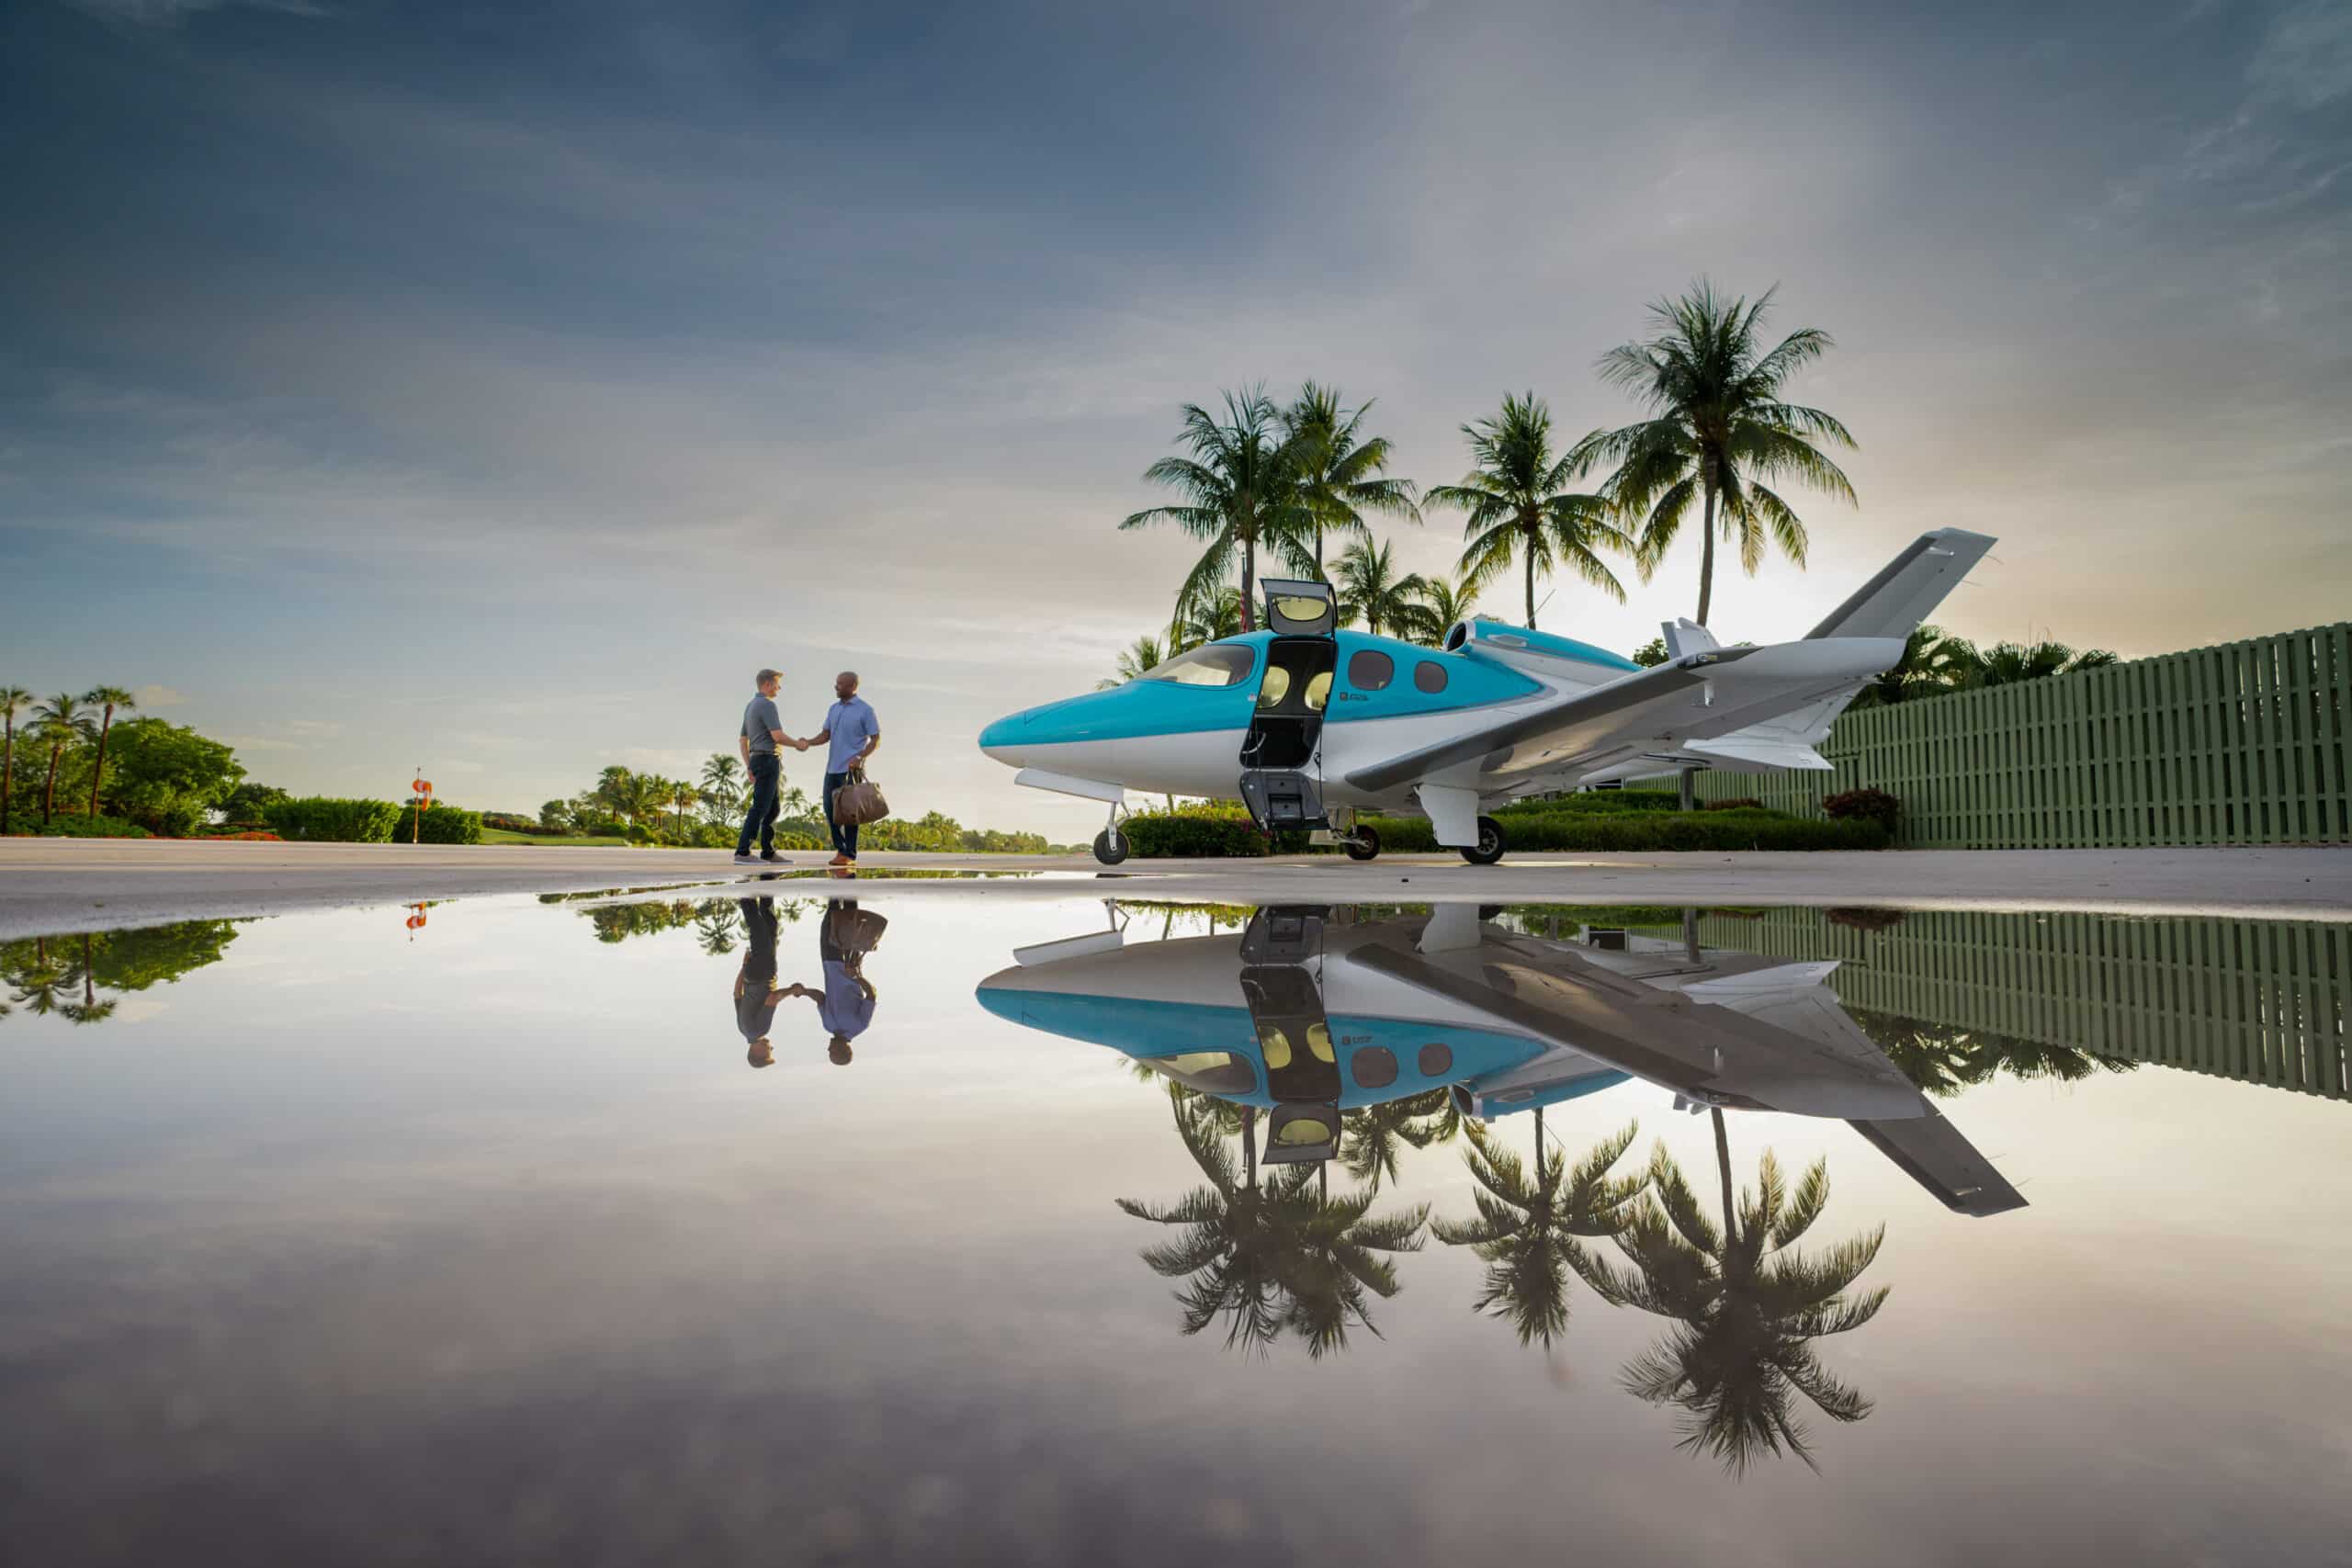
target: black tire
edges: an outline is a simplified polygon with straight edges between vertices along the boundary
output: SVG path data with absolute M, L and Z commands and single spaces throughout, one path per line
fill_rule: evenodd
M 1092 848 L 1095 858 L 1103 865 L 1117 865 L 1128 857 L 1129 843 L 1123 835 L 1114 836 L 1111 829 L 1106 829 L 1094 838 Z
M 1376 831 L 1367 827 L 1359 828 L 1351 837 L 1343 841 L 1343 847 L 1349 858 L 1358 862 L 1370 862 L 1380 852 L 1381 843 Z
M 1478 840 L 1476 846 L 1462 847 L 1459 852 L 1469 863 L 1476 865 L 1490 865 L 1501 860 L 1506 848 L 1502 826 L 1494 818 L 1482 816 L 1476 819 Z

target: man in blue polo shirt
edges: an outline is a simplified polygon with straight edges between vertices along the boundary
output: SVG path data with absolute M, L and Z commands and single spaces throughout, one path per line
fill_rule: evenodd
M 837 868 L 854 865 L 857 852 L 858 827 L 835 821 L 834 797 L 854 770 L 861 766 L 879 746 L 878 720 L 872 707 L 857 695 L 858 674 L 844 671 L 836 677 L 837 700 L 829 710 L 821 731 L 798 745 L 830 744 L 821 795 L 824 814 L 836 852 L 830 863 Z

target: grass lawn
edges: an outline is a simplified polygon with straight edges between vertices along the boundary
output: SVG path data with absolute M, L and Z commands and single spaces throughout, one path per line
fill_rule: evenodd
M 626 846 L 629 840 L 618 835 L 568 835 L 560 837 L 537 836 L 485 827 L 481 830 L 481 843 L 486 844 L 535 844 L 601 846 Z

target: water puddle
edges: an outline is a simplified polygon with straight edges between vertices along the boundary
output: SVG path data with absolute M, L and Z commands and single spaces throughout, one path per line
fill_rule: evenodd
M 0 1558 L 22 1562 L 580 1561 L 1451 1562 L 1563 1551 L 1641 1562 L 1707 1560 L 1729 1539 L 1769 1560 L 2343 1562 L 2352 1375 L 2339 1318 L 2352 1264 L 2352 1089 L 2345 1058 L 2352 927 L 2305 923 L 1847 909 L 1182 904 L 1148 897 L 868 902 L 788 872 L 714 892 L 707 884 L 173 926 L 0 943 Z

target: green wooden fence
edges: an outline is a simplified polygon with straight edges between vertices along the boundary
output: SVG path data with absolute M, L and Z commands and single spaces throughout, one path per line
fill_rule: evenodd
M 2352 622 L 1842 715 L 1821 748 L 1836 773 L 1702 773 L 1696 783 L 1702 801 L 1753 796 L 1776 808 L 1816 816 L 1824 795 L 1871 785 L 1898 795 L 1904 807 L 1897 842 L 1912 847 L 2051 848 L 2352 841 Z
M 1840 959 L 1828 984 L 1846 1005 L 1938 1025 L 2171 1066 L 2336 1099 L 2352 1098 L 2347 1067 L 2347 1009 L 2352 1009 L 2352 925 L 2202 919 L 2130 919 L 2086 913 L 2010 914 L 1969 911 L 1911 912 L 1883 931 L 1843 923 L 1842 912 L 1792 908 L 1752 915 L 1708 912 L 1698 921 L 1701 945 L 1798 960 Z M 1645 928 L 1645 934 L 1673 936 L 1679 928 Z

